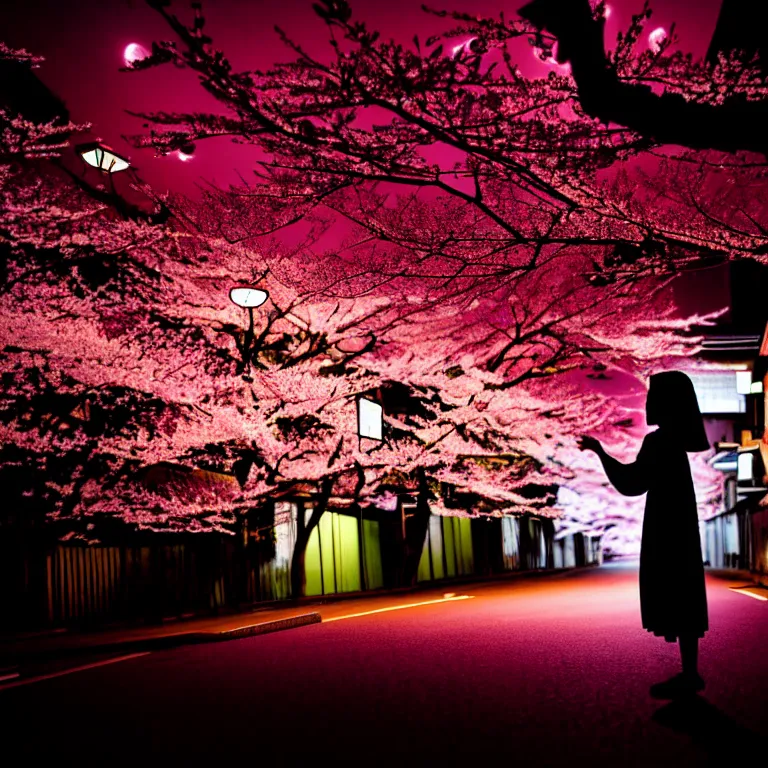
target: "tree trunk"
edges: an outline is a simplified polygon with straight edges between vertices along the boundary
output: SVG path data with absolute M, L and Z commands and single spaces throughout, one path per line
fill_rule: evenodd
M 418 573 L 418 568 L 422 553 L 431 515 L 429 503 L 429 492 L 424 469 L 418 469 L 418 490 L 416 511 L 412 518 L 406 520 L 406 535 L 404 545 L 404 562 L 402 576 L 402 586 L 415 586 Z
M 291 597 L 295 599 L 304 595 L 306 576 L 305 570 L 306 548 L 312 532 L 318 524 L 320 519 L 326 510 L 334 480 L 333 476 L 322 480 L 320 493 L 316 498 L 309 521 L 305 521 L 305 506 L 303 502 L 299 502 L 297 512 L 297 535 L 291 562 Z
M 559 63 L 569 62 L 581 105 L 586 113 L 606 124 L 615 123 L 635 131 L 645 138 L 661 144 L 675 144 L 695 149 L 713 149 L 728 152 L 744 150 L 768 154 L 766 131 L 768 123 L 768 103 L 732 97 L 720 106 L 687 101 L 682 95 L 670 93 L 655 94 L 647 84 L 627 83 L 619 79 L 606 54 L 603 38 L 604 21 L 595 19 L 588 0 L 533 0 L 517 10 L 519 14 L 534 26 L 550 33 L 558 40 L 557 59 Z M 764 30 L 759 22 L 764 18 L 737 8 L 733 12 L 721 13 L 710 56 L 719 50 L 727 53 L 742 46 L 742 39 L 749 48 L 762 50 L 752 35 L 735 38 L 731 28 L 736 17 L 742 30 L 751 23 L 755 29 Z
M 291 595 L 294 599 L 304 595 L 305 585 L 306 580 L 305 572 L 306 547 L 309 537 L 297 538 L 291 562 Z

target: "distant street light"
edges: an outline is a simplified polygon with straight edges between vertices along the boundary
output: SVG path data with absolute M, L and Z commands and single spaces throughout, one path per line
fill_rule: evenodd
M 81 144 L 76 147 L 76 151 L 82 158 L 85 163 L 105 173 L 112 174 L 127 169 L 130 165 L 129 161 L 119 155 L 112 149 L 98 142 L 90 142 L 85 144 Z

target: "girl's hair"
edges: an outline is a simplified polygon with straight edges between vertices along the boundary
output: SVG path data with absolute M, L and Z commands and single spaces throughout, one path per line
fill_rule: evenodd
M 685 373 L 678 371 L 670 371 L 651 375 L 648 396 L 649 402 L 652 398 L 654 423 L 680 438 L 686 452 L 696 452 L 705 451 L 710 448 L 692 381 Z

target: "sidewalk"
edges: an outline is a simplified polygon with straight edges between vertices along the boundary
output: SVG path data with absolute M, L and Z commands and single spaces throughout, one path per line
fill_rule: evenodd
M 139 652 L 196 643 L 230 640 L 334 619 L 352 614 L 394 609 L 416 603 L 444 599 L 446 594 L 460 594 L 470 585 L 478 586 L 523 578 L 555 576 L 585 570 L 593 566 L 505 573 L 492 577 L 468 577 L 437 584 L 432 583 L 380 593 L 372 592 L 319 596 L 258 606 L 242 612 L 167 621 L 153 625 L 146 624 L 108 628 L 90 632 L 80 632 L 63 629 L 42 633 L 0 637 L 0 669 L 24 662 L 105 653 Z
M 704 573 L 718 578 L 731 581 L 744 581 L 759 585 L 764 587 L 768 587 L 768 577 L 760 573 L 750 571 L 746 569 L 720 568 L 714 568 L 707 566 Z

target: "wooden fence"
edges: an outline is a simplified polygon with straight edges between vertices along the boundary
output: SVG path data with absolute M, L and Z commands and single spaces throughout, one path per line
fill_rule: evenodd
M 288 598 L 290 593 L 290 556 L 294 539 L 290 523 L 277 525 L 274 549 L 250 545 L 243 538 L 208 535 L 157 534 L 139 543 L 90 546 L 78 543 L 56 543 L 47 549 L 32 547 L 21 541 L 0 541 L 0 626 L 4 631 L 62 626 L 84 626 L 119 621 L 152 621 Z M 417 578 L 421 582 L 473 574 L 488 575 L 502 571 L 577 566 L 598 561 L 599 541 L 576 534 L 554 542 L 552 521 L 525 518 L 483 519 L 432 517 Z M 398 541 L 385 524 L 329 513 L 307 550 L 307 595 L 317 595 L 395 586 Z

